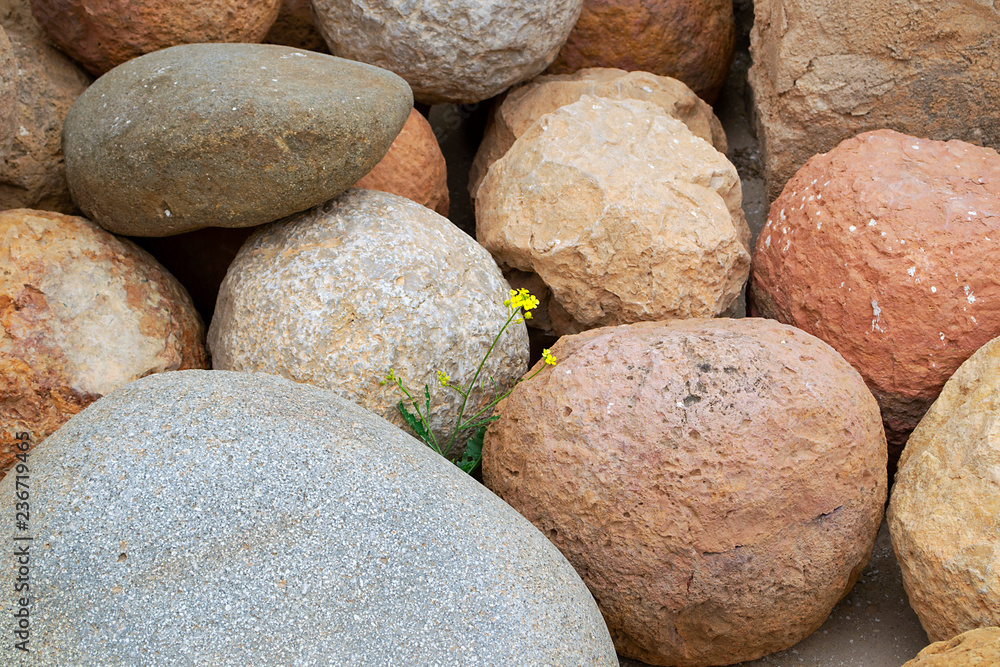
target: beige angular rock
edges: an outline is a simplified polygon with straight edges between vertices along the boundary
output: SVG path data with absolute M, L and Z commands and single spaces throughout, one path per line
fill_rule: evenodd
M 598 329 L 560 339 L 552 349 L 559 363 L 519 386 L 497 407 L 501 417 L 486 433 L 482 474 L 485 484 L 530 520 L 558 546 L 594 593 L 621 655 L 651 664 L 687 667 L 730 664 L 789 647 L 815 630 L 853 585 L 870 556 L 881 520 L 886 491 L 885 444 L 878 408 L 859 375 L 827 344 L 797 329 L 766 319 L 705 319 L 646 323 Z
M 1000 495 L 995 491 L 1000 471 L 1000 339 L 994 339 L 977 351 L 955 372 L 909 439 L 900 459 L 887 516 L 893 543 L 909 599 L 931 641 L 947 640 L 967 630 L 1000 624 L 1000 558 L 997 547 L 1000 535 L 995 516 L 1000 512 Z
M 402 196 L 429 208 L 446 217 L 449 211 L 449 194 L 447 180 L 447 169 L 444 156 L 429 121 L 414 108 L 410 113 L 402 129 L 393 142 L 384 158 L 353 187 L 378 190 Z
M 1000 66 L 996 37 L 1000 32 L 1000 11 L 991 0 L 883 0 L 756 0 L 751 45 L 753 64 L 749 72 L 755 106 L 755 116 L 765 164 L 765 175 L 770 200 L 776 198 L 787 181 L 811 156 L 834 148 L 840 142 L 864 131 L 886 128 L 937 140 L 959 139 L 979 145 L 1000 147 Z
M 372 190 L 353 189 L 331 202 L 261 229 L 241 249 L 222 284 L 208 339 L 215 369 L 271 373 L 330 389 L 401 426 L 405 424 L 395 405 L 404 397 L 392 384 L 378 384 L 392 368 L 412 391 L 421 392 L 424 384 L 433 387 L 429 421 L 439 438 L 452 432 L 461 397 L 440 387 L 437 372 L 444 371 L 456 382 L 467 383 L 509 314 L 503 303 L 510 289 L 489 254 L 449 221 L 425 207 L 398 196 Z M 502 392 L 524 374 L 528 359 L 528 340 L 524 324 L 511 324 L 484 367 L 483 378 L 495 378 Z M 493 395 L 474 390 L 465 413 L 470 416 Z
M 325 53 L 329 50 L 322 36 L 318 31 L 313 20 L 311 10 L 311 0 L 282 0 L 277 17 L 264 39 L 263 42 L 290 46 Z
M 553 60 L 580 14 L 583 0 L 536 0 L 512 3 L 507 0 L 423 0 L 419 2 L 400 3 L 396 0 L 312 0 L 318 29 L 334 55 L 370 63 L 394 72 L 411 84 L 415 100 L 425 103 L 475 103 L 494 96 L 542 72 Z
M 949 640 L 937 642 L 920 651 L 916 658 L 905 663 L 902 667 L 993 667 L 1000 664 L 1000 628 L 990 627 L 967 631 Z
M 87 219 L 34 210 L 10 210 L 0 212 L 0 381 L 0 472 L 13 464 L 19 434 L 27 434 L 29 443 L 36 445 L 91 402 L 132 380 L 162 371 L 207 367 L 203 325 L 184 290 L 154 259 L 128 241 L 116 238 Z
M 13 47 L 1 24 L 0 27 L 0 157 L 7 155 L 10 146 L 17 126 L 18 98 L 18 84 L 17 63 L 14 56 Z
M 725 313 L 735 302 L 749 273 L 749 232 L 741 207 L 741 185 L 734 166 L 707 142 L 691 133 L 684 123 L 663 113 L 660 107 L 639 100 L 614 100 L 587 97 L 539 118 L 490 169 L 481 186 L 476 204 L 477 237 L 505 271 L 537 274 L 552 294 L 540 294 L 546 305 L 532 325 L 559 336 L 592 327 L 671 318 L 709 317 Z
M 495 109 L 470 171 L 469 191 L 473 200 L 487 171 L 539 117 L 578 100 L 585 95 L 615 99 L 637 99 L 652 103 L 662 108 L 663 112 L 682 121 L 693 133 L 709 142 L 721 153 L 726 154 L 727 142 L 723 127 L 710 106 L 702 100 L 686 85 L 678 80 L 645 72 L 631 72 L 610 68 L 589 68 L 565 75 L 543 75 L 509 92 Z

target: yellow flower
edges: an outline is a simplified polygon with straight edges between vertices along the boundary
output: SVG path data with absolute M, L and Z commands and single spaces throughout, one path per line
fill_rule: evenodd
M 448 386 L 450 382 L 450 378 L 446 373 L 442 371 L 438 371 L 438 376 L 439 382 L 441 386 Z
M 523 310 L 525 319 L 530 317 L 529 311 L 539 306 L 539 300 L 524 288 L 516 290 L 510 290 L 510 299 L 504 301 L 504 305 L 508 306 L 513 312 L 520 308 Z
M 551 365 L 556 365 L 557 361 L 556 357 L 550 353 L 550 350 L 546 348 L 547 349 L 543 349 L 542 354 L 544 360 L 546 364 Z
M 383 386 L 389 383 L 395 382 L 396 378 L 394 373 L 394 369 L 390 368 L 389 372 L 384 379 L 379 382 L 379 386 Z

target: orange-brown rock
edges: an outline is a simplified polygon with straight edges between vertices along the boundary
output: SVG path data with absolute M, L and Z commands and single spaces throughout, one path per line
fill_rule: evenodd
M 203 326 L 183 288 L 152 257 L 129 242 L 115 237 L 87 219 L 48 212 L 19 209 L 0 212 L 0 406 L 0 472 L 13 463 L 19 434 L 26 433 L 31 444 L 36 444 L 97 398 L 126 383 L 152 373 L 189 368 L 207 368 Z
M 989 627 L 967 631 L 949 640 L 936 642 L 925 648 L 912 660 L 905 663 L 902 667 L 994 667 L 1000 664 L 1000 627 Z
M 518 385 L 498 409 L 500 416 L 485 436 L 483 482 L 550 537 L 588 584 L 605 617 L 619 653 L 651 664 L 687 667 L 730 664 L 789 647 L 815 630 L 852 586 L 872 553 L 886 495 L 885 442 L 876 404 L 856 371 L 827 344 L 801 331 L 768 319 L 718 319 L 644 323 L 598 329 L 560 339 L 552 349 L 559 364 Z
M 568 73 L 590 67 L 613 67 L 628 70 L 641 70 L 678 79 L 690 86 L 700 97 L 710 103 L 714 102 L 725 80 L 733 54 L 735 31 L 733 6 L 730 0 L 585 0 L 580 18 L 548 71 L 554 73 Z
M 1000 334 L 1000 230 L 1000 154 L 959 141 L 941 142 L 919 139 L 888 130 L 864 133 L 807 162 L 771 206 L 770 216 L 756 243 L 750 292 L 751 312 L 797 326 L 830 343 L 859 371 L 880 404 L 890 448 L 890 473 L 907 437 L 955 370 L 981 345 Z
M 695 135 L 708 141 L 721 153 L 727 153 L 727 140 L 723 127 L 710 106 L 702 100 L 686 85 L 678 80 L 645 72 L 632 72 L 611 68 L 590 68 L 566 75 L 542 75 L 508 92 L 491 115 L 490 121 L 470 171 L 469 191 L 473 200 L 489 167 L 506 153 L 513 144 L 538 118 L 561 107 L 575 102 L 585 95 L 615 99 L 636 99 L 646 101 L 661 107 L 663 112 L 683 122 Z
M 324 53 L 328 53 L 328 49 L 313 20 L 310 0 L 282 0 L 276 20 L 271 27 L 264 38 L 263 42 L 295 47 Z
M 0 23 L 0 157 L 5 156 L 12 142 L 16 126 L 18 107 L 18 86 L 17 63 L 14 56 L 13 47 L 3 28 Z
M 172 0 L 148 0 L 141 2 L 121 2 L 117 0 L 31 0 L 32 12 L 51 40 L 61 49 L 97 77 L 118 65 L 141 55 L 180 44 L 215 42 L 261 42 L 277 17 L 282 0 L 201 0 L 194 4 Z
M 353 187 L 383 191 L 402 196 L 429 208 L 446 217 L 449 211 L 449 197 L 445 159 L 432 128 L 424 116 L 414 108 L 410 113 L 402 129 L 391 145 L 388 152 L 372 170 Z

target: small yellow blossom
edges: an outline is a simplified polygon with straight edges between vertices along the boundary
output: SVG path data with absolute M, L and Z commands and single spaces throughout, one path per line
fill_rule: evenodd
M 438 379 L 441 386 L 448 386 L 450 382 L 450 378 L 446 373 L 442 371 L 438 371 Z
M 396 378 L 394 373 L 394 369 L 390 368 L 389 372 L 384 379 L 379 382 L 379 385 L 382 386 L 386 385 L 386 384 L 395 382 Z
M 549 349 L 545 348 L 547 349 L 543 349 L 542 354 L 544 360 L 546 364 L 555 366 L 557 362 L 556 356 L 552 355 Z
M 503 302 L 512 312 L 522 308 L 524 319 L 530 319 L 530 315 L 529 311 L 539 306 L 539 300 L 524 288 L 516 290 L 510 290 L 510 298 Z

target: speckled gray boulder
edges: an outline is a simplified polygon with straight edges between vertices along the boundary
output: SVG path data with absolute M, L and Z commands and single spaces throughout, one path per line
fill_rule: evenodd
M 268 372 L 331 389 L 398 424 L 405 425 L 395 406 L 403 396 L 392 384 L 378 385 L 391 367 L 418 393 L 426 383 L 432 387 L 431 424 L 439 438 L 452 431 L 461 397 L 439 386 L 437 372 L 442 370 L 457 382 L 467 383 L 507 317 L 509 287 L 489 253 L 442 216 L 401 196 L 354 188 L 336 200 L 260 230 L 244 244 L 222 282 L 208 337 L 215 369 Z M 503 392 L 527 370 L 528 337 L 523 323 L 510 325 L 484 367 L 484 378 L 494 377 Z M 472 393 L 465 415 L 470 416 L 493 394 Z
M 580 15 L 583 0 L 421 0 L 415 3 L 396 0 L 313 0 L 314 14 L 318 28 L 333 54 L 374 64 L 397 73 L 409 82 L 418 101 L 431 104 L 446 102 L 473 103 L 495 96 L 513 85 L 539 74 L 553 61 Z
M 30 457 L 31 665 L 294 665 L 597 665 L 618 666 L 610 637 L 595 602 L 577 574 L 541 533 L 486 489 L 402 431 L 328 391 L 271 376 L 205 371 L 184 371 L 150 376 L 121 388 L 89 407 L 34 450 Z M 16 561 L 8 555 L 2 564 L 3 617 L 14 618 Z M 0 482 L 0 510 L 14 521 L 14 474 Z M 5 640 L 0 655 L 3 665 L 27 664 L 28 659 Z
M 142 236 L 164 236 L 206 227 L 246 227 L 269 222 L 324 202 L 346 190 L 379 162 L 404 124 L 413 104 L 407 83 L 391 73 L 363 64 L 284 46 L 252 44 L 193 44 L 168 48 L 133 59 L 107 73 L 73 104 L 63 128 L 67 175 L 72 198 L 89 217 L 114 233 Z

